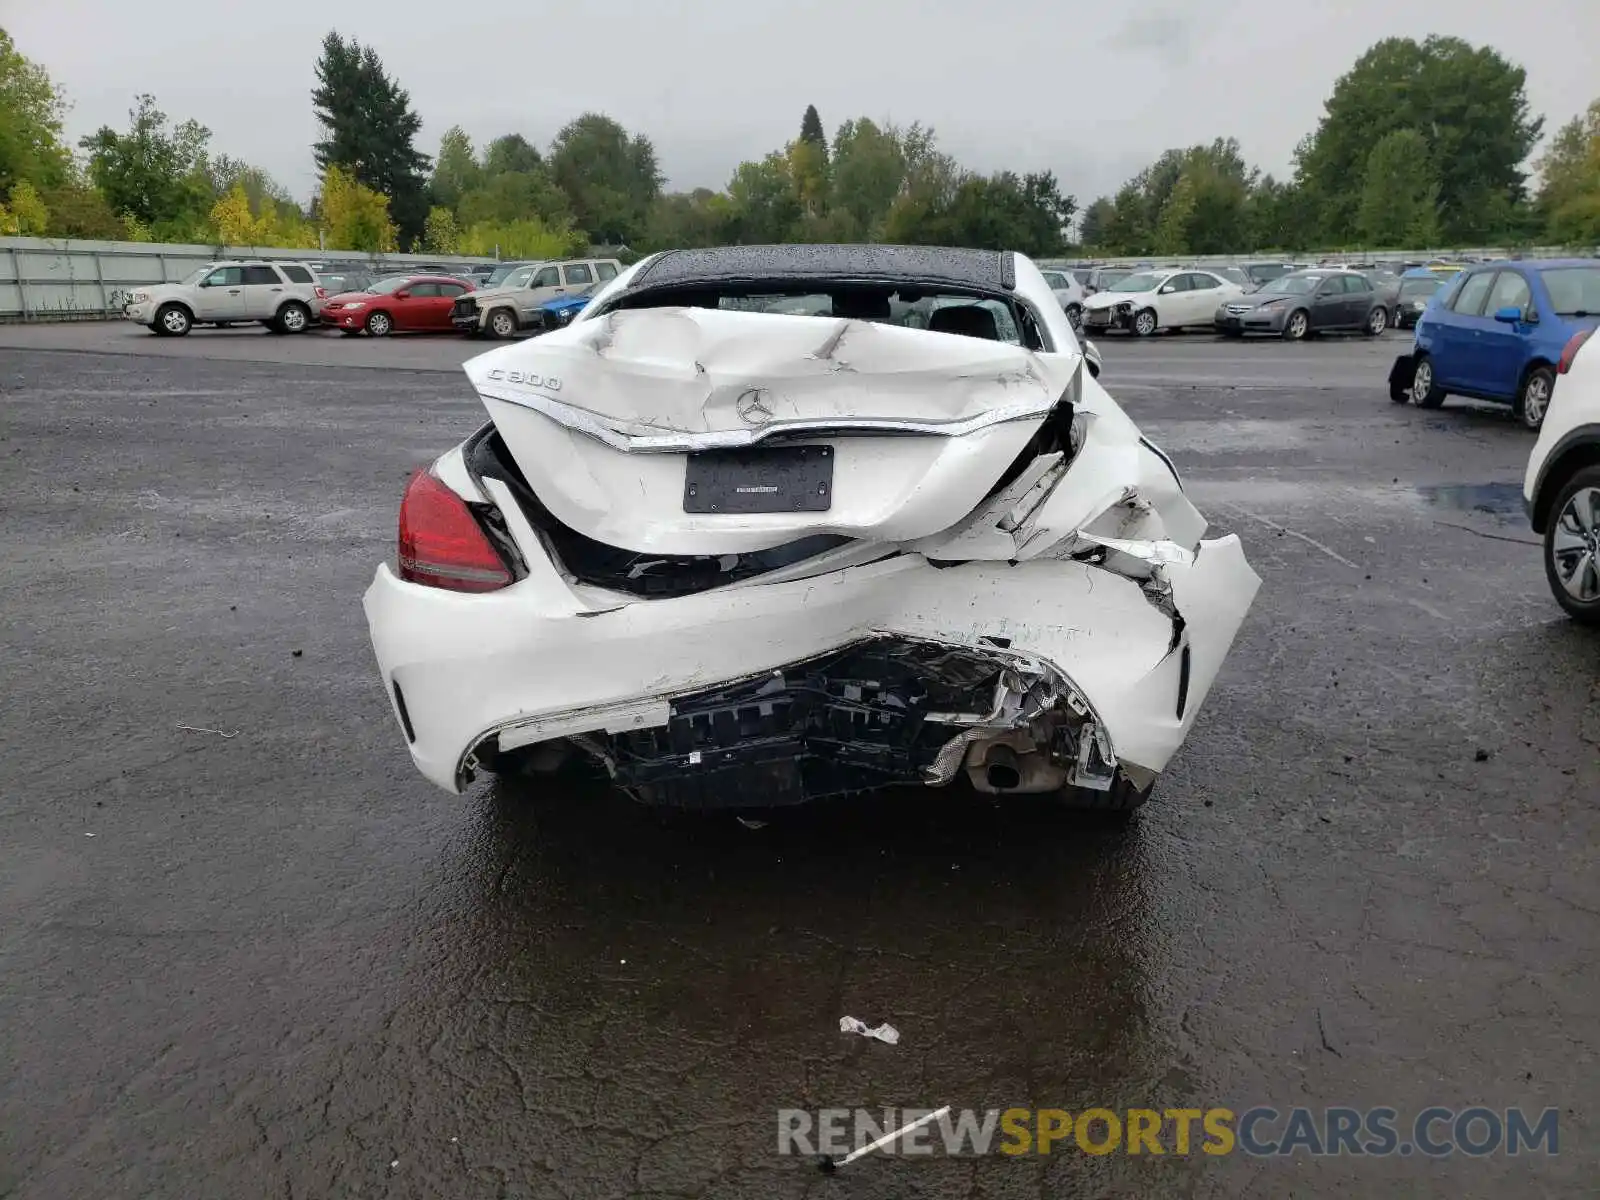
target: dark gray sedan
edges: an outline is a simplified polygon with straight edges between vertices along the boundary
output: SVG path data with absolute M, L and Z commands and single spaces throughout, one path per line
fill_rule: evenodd
M 1345 270 L 1314 269 L 1292 272 L 1265 284 L 1260 290 L 1224 302 L 1215 310 L 1214 323 L 1218 331 L 1232 337 L 1254 332 L 1275 334 L 1289 340 L 1298 340 L 1312 333 L 1333 330 L 1359 330 L 1376 337 L 1388 326 L 1389 305 L 1363 273 Z

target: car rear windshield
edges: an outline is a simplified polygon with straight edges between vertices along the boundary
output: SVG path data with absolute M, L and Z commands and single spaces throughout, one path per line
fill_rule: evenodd
M 1600 265 L 1543 269 L 1540 273 L 1556 314 L 1562 316 L 1600 316 Z
M 1403 298 L 1418 298 L 1430 296 L 1442 286 L 1443 281 L 1437 278 L 1415 278 L 1402 281 L 1399 295 Z
M 1024 342 L 1011 305 L 1004 300 L 950 290 L 931 291 L 920 287 L 847 285 L 821 291 L 815 282 L 802 285 L 764 287 L 759 284 L 643 292 L 623 299 L 624 307 L 701 307 L 732 311 L 833 318 L 843 317 L 903 327 L 955 333 L 1018 345 Z

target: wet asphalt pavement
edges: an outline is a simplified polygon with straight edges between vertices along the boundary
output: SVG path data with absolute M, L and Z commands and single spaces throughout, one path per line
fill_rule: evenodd
M 403 479 L 483 419 L 455 365 L 475 349 L 451 338 L 274 338 L 251 329 L 164 341 L 120 324 L 0 329 L 0 575 L 6 634 L 0 801 L 0 1197 L 535 1197 L 1592 1196 L 1600 1115 L 1600 638 L 1565 621 L 1549 597 L 1518 491 L 1531 440 L 1503 411 L 1454 403 L 1435 413 L 1389 403 L 1384 378 L 1405 337 L 1241 345 L 1181 336 L 1105 341 L 1106 384 L 1176 463 L 1213 529 L 1238 531 L 1265 584 L 1196 728 L 1139 818 L 1122 830 L 962 794 L 902 793 L 795 813 L 756 832 L 725 819 L 668 819 L 584 782 L 481 786 L 455 800 L 416 776 L 374 673 L 358 598 L 391 542 Z M 1083 1156 L 865 1159 L 832 1176 L 775 1151 L 778 1108 L 1392 1106 L 1560 1108 L 1559 1157 Z M 838 1033 L 844 1014 L 899 1027 L 896 1047 Z

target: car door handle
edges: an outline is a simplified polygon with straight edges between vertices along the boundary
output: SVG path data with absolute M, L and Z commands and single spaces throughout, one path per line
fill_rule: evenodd
M 282 292 L 283 288 L 280 286 L 271 287 L 271 291 L 276 292 Z
M 235 288 L 229 290 L 229 295 L 237 295 L 241 294 L 242 289 Z

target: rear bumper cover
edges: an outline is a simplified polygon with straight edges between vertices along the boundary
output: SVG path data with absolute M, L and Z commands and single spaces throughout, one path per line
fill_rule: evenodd
M 530 576 L 499 592 L 469 596 L 403 582 L 382 564 L 363 599 L 379 668 L 418 769 L 441 788 L 458 793 L 469 780 L 476 749 L 492 738 L 502 751 L 557 738 L 666 728 L 674 716 L 674 701 L 774 672 L 874 639 L 889 638 L 1038 660 L 1089 707 L 1116 763 L 1146 779 L 1161 771 L 1189 730 L 1260 584 L 1235 537 L 1201 542 L 1191 561 L 1165 564 L 1171 604 L 1158 607 L 1137 581 L 1082 561 L 1040 558 L 1017 562 L 978 561 L 938 566 L 916 552 L 786 582 L 741 584 L 671 599 L 643 600 L 569 585 L 549 563 L 533 563 Z

